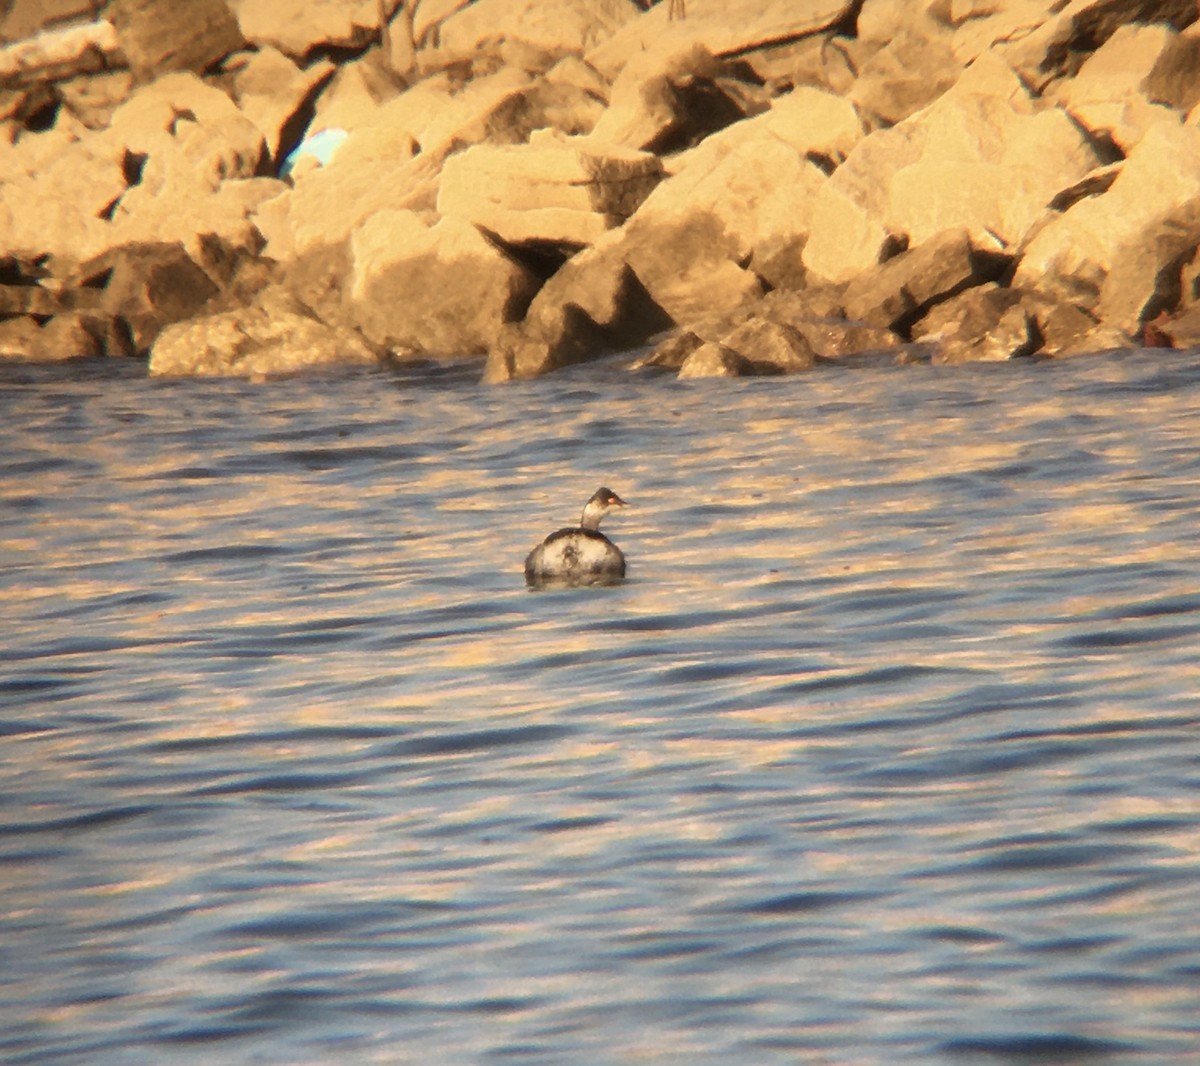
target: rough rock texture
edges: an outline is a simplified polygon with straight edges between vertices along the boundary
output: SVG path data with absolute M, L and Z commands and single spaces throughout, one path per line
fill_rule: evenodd
M 159 376 L 238 376 L 256 378 L 283 375 L 332 366 L 376 365 L 384 355 L 353 331 L 326 325 L 286 294 L 274 290 L 249 307 L 196 318 L 170 326 L 159 335 L 150 354 L 149 373 Z
M 1035 289 L 1075 303 L 1131 333 L 1178 298 L 1179 270 L 1200 242 L 1200 173 L 1195 164 L 1200 155 L 1200 128 L 1166 123 L 1153 126 L 1138 144 L 1107 192 L 1080 200 L 1046 226 L 1028 244 L 1017 267 L 1013 284 Z
M 976 243 L 1011 249 L 1023 240 L 1060 190 L 1081 178 L 1101 161 L 1082 133 L 1060 109 L 1041 110 L 1010 70 L 981 61 L 932 105 L 894 127 L 865 138 L 830 179 L 813 205 L 814 225 L 802 259 L 815 276 L 841 281 L 877 264 L 895 240 L 917 245 L 950 228 L 966 228 Z
M 593 243 L 607 230 L 620 225 L 636 210 L 663 177 L 662 163 L 652 154 L 612 148 L 594 148 L 586 138 L 564 138 L 545 130 L 543 135 L 534 134 L 527 145 L 511 146 L 478 145 L 449 158 L 442 172 L 437 203 L 438 213 L 464 218 L 512 243 L 535 241 L 584 245 Z
M 236 21 L 224 0 L 189 0 L 186 5 L 174 0 L 110 0 L 105 13 L 117 30 L 121 49 L 136 77 L 145 81 L 172 70 L 202 71 L 230 53 L 243 47 L 244 41 Z
M 847 317 L 907 335 L 912 325 L 934 305 L 963 290 L 997 278 L 1009 265 L 1008 258 L 973 246 L 969 233 L 963 230 L 947 230 L 921 245 L 889 260 L 879 268 L 859 275 L 846 286 L 841 300 Z
M 429 228 L 415 212 L 381 211 L 356 231 L 352 238 L 353 268 L 350 298 L 355 320 L 369 340 L 392 349 L 419 351 L 447 356 L 462 356 L 485 352 L 502 325 L 520 319 L 537 289 L 537 278 L 485 238 L 472 224 L 449 216 Z
M 328 61 L 315 62 L 303 69 L 278 50 L 266 45 L 255 53 L 240 53 L 224 67 L 230 76 L 231 95 L 241 111 L 258 129 L 265 141 L 270 158 L 276 166 L 297 141 L 305 119 L 305 113 L 322 87 L 331 79 L 336 68 Z
M 383 348 L 457 358 L 486 356 L 487 381 L 530 377 L 606 353 L 661 342 L 639 363 L 702 377 L 784 373 L 857 358 L 957 361 L 1069 355 L 1111 346 L 1186 344 L 1200 299 L 1200 33 L 1195 0 L 803 0 L 690 0 L 683 19 L 646 0 L 426 0 L 401 8 L 396 1 L 124 0 L 83 8 L 77 0 L 12 0 L 0 45 L 0 135 L 7 141 L 0 192 L 0 357 L 41 359 L 144 354 L 169 332 L 155 363 L 203 372 L 266 374 L 375 356 Z M 304 341 L 297 348 L 263 324 L 274 313 Z M 194 342 L 203 355 L 189 363 L 180 345 Z M 208 325 L 194 336 L 181 327 L 195 317 Z
M 509 32 L 538 47 L 552 51 L 585 50 L 599 45 L 637 17 L 640 9 L 630 0 L 556 0 L 552 5 L 540 0 L 478 0 L 442 21 L 439 30 L 438 58 L 443 61 L 472 55 L 484 41 L 495 34 L 498 26 L 510 27 Z
M 623 147 L 665 153 L 688 147 L 719 129 L 747 116 L 747 106 L 730 84 L 733 72 L 700 45 L 691 45 L 670 53 L 644 52 L 631 58 L 613 84 L 608 106 L 592 132 L 596 140 Z
M 80 266 L 81 288 L 100 293 L 99 308 L 120 324 L 121 332 L 128 337 L 132 353 L 145 356 L 162 328 L 197 314 L 221 289 L 179 243 L 135 243 L 110 250 Z
M 379 29 L 379 8 L 377 0 L 230 0 L 242 33 L 247 40 L 257 45 L 267 45 L 295 58 L 302 59 L 318 48 L 358 48 L 366 45 Z
M 1152 126 L 1163 121 L 1178 122 L 1174 109 L 1151 99 L 1149 88 L 1152 76 L 1173 50 L 1177 58 L 1181 53 L 1173 48 L 1179 37 L 1167 24 L 1122 26 L 1085 62 L 1075 78 L 1065 84 L 1058 95 L 1064 107 L 1072 117 L 1092 133 L 1110 138 L 1122 152 L 1128 154 Z M 1186 97 L 1195 92 L 1200 99 L 1200 66 L 1193 71 L 1177 71 L 1169 86 L 1163 81 L 1163 91 Z
M 800 39 L 843 22 L 857 5 L 849 0 L 810 0 L 802 4 L 789 0 L 688 0 L 686 19 L 669 21 L 668 3 L 660 3 L 644 16 L 632 21 L 588 54 L 588 61 L 610 78 L 633 56 L 666 44 L 668 49 L 681 45 L 699 44 L 715 55 L 737 55 L 763 45 Z

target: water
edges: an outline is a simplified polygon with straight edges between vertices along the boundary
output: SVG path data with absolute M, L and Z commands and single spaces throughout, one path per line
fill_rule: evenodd
M 468 373 L 374 374 L 273 383 L 148 380 L 121 366 L 0 370 L 0 628 L 0 1057 L 7 1063 L 1194 1063 L 1200 1060 L 1200 354 L 1146 353 L 1043 365 L 825 370 L 788 379 L 686 384 L 594 366 L 525 385 L 482 389 Z M 605 483 L 633 504 L 605 525 L 630 558 L 630 580 L 617 588 L 530 593 L 522 586 L 523 555 Z

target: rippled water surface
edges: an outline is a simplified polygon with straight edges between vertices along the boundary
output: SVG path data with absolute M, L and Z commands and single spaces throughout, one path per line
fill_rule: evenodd
M 592 367 L 525 385 L 483 389 L 467 374 L 375 374 L 269 384 L 151 380 L 113 367 L 0 370 L 0 1059 L 7 1063 L 1198 1063 L 1200 1055 L 1200 353 L 1149 353 L 1048 365 L 830 370 L 787 379 L 687 384 Z M 630 558 L 630 579 L 616 588 L 527 592 L 521 560 L 539 537 L 572 519 L 601 482 L 633 504 L 605 525 Z

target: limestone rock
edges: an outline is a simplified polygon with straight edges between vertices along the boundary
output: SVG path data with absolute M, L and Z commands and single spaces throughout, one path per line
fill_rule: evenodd
M 55 90 L 64 107 L 86 127 L 92 130 L 102 130 L 110 125 L 115 110 L 128 99 L 134 89 L 131 72 L 119 70 L 82 76 L 56 83 Z
M 1168 320 L 1162 328 L 1170 339 L 1174 347 L 1184 349 L 1200 348 L 1200 304 L 1193 304 L 1181 313 Z
M 936 346 L 932 359 L 934 363 L 956 363 L 1005 360 L 1030 353 L 1037 347 L 1040 339 L 1035 330 L 1032 318 L 1023 306 L 1020 292 L 992 284 L 969 289 L 932 308 L 913 330 L 914 339 Z
M 978 247 L 1015 248 L 1042 217 L 1049 203 L 1061 189 L 1080 179 L 1100 162 L 1095 150 L 1064 113 L 1057 109 L 1041 110 L 1009 69 L 993 61 L 979 60 L 953 88 L 928 107 L 890 129 L 878 130 L 861 141 L 814 201 L 812 230 L 803 254 L 804 265 L 817 277 L 839 282 L 870 268 L 886 255 L 888 244 L 900 239 L 915 247 L 947 229 L 966 228 Z
M 352 234 L 353 271 L 350 299 L 354 321 L 369 339 L 388 348 L 413 350 L 440 356 L 461 357 L 485 352 L 501 327 L 522 317 L 538 287 L 537 278 L 486 239 L 472 224 L 449 216 L 430 228 L 413 212 L 389 210 L 376 215 Z
M 47 28 L 93 17 L 95 10 L 94 0 L 14 0 L 9 0 L 4 6 L 4 17 L 0 21 L 0 42 L 20 41 L 30 37 Z
M 46 83 L 101 71 L 110 64 L 117 65 L 120 55 L 120 45 L 115 27 L 107 19 L 49 27 L 31 37 L 0 48 L 0 83 L 8 87 L 20 87 Z
M 1121 26 L 1133 22 L 1150 23 L 1165 22 L 1181 30 L 1196 19 L 1196 5 L 1190 0 L 1136 0 L 1130 3 L 1114 3 L 1109 0 L 1073 0 L 1063 5 L 1026 0 L 994 5 L 985 17 L 969 19 L 957 28 L 954 45 L 955 53 L 964 64 L 989 51 L 1007 61 L 1038 92 L 1055 78 L 1074 75 L 1088 55 L 1106 42 Z
M 1098 326 L 1097 319 L 1075 304 L 1055 299 L 1037 292 L 1022 292 L 1021 301 L 1032 318 L 1040 343 L 1038 350 L 1040 354 L 1053 357 L 1078 348 L 1085 338 L 1094 333 Z
M 230 0 L 242 33 L 253 44 L 270 46 L 296 59 L 306 58 L 315 48 L 332 47 L 352 49 L 365 47 L 379 32 L 378 0 Z
M 111 0 L 105 12 L 117 30 L 121 48 L 135 77 L 146 80 L 174 70 L 202 71 L 227 55 L 243 47 L 244 40 L 236 20 L 224 0 L 191 0 L 185 5 L 173 0 Z
M 722 80 L 727 73 L 726 67 L 701 46 L 691 46 L 675 51 L 646 51 L 631 58 L 613 84 L 607 109 L 596 124 L 593 133 L 595 139 L 609 144 L 661 153 L 676 151 L 694 144 L 709 134 L 745 117 L 746 113 L 738 99 L 723 87 Z
M 672 323 L 664 310 L 656 304 L 626 262 L 620 242 L 611 235 L 567 260 L 535 296 L 522 323 L 502 333 L 490 347 L 483 381 L 491 383 L 538 376 L 606 352 L 637 346 Z
M 755 317 L 734 329 L 719 341 L 721 346 L 736 353 L 753 366 L 760 373 L 788 373 L 811 368 L 816 360 L 815 352 L 802 332 L 794 326 L 764 318 Z
M 1152 102 L 1148 90 L 1150 79 L 1179 36 L 1167 24 L 1122 26 L 1085 62 L 1076 77 L 1067 82 L 1058 94 L 1066 110 L 1092 133 L 1107 135 L 1127 155 L 1151 126 L 1162 121 L 1178 122 L 1178 116 L 1171 108 Z M 1173 89 L 1181 96 L 1188 95 L 1188 87 L 1176 76 Z M 1191 78 L 1200 97 L 1200 69 Z
M 1200 128 L 1159 123 L 1151 128 L 1137 145 L 1106 194 L 1080 200 L 1035 235 L 1024 250 L 1014 277 L 1014 285 L 1037 290 L 1098 313 L 1106 323 L 1129 333 L 1137 333 L 1142 322 L 1178 296 L 1179 268 L 1200 239 L 1200 173 L 1195 166 L 1200 154 Z
M 660 47 L 701 45 L 714 55 L 739 55 L 765 45 L 801 39 L 843 23 L 857 5 L 849 0 L 811 0 L 800 5 L 793 0 L 688 0 L 686 19 L 669 21 L 667 3 L 659 3 L 644 15 L 631 21 L 588 54 L 587 60 L 610 79 L 635 55 Z
M 68 312 L 43 321 L 27 316 L 20 316 L 0 321 L 0 361 L 25 362 L 59 362 L 71 359 L 95 357 L 104 353 L 85 316 L 77 312 Z
M 891 126 L 930 104 L 955 83 L 961 72 L 961 66 L 952 52 L 950 31 L 929 20 L 921 32 L 909 25 L 888 39 L 884 47 L 868 59 L 850 91 L 850 98 L 863 112 L 874 116 L 877 125 Z
M 153 376 L 233 376 L 261 378 L 335 366 L 377 365 L 383 354 L 352 330 L 328 326 L 286 295 L 272 289 L 251 307 L 201 317 L 169 326 L 157 337 L 148 362 Z
M 699 213 L 673 223 L 638 222 L 637 217 L 626 226 L 628 236 L 625 251 L 627 261 L 654 301 L 677 323 L 685 323 L 714 310 L 734 308 L 758 299 L 763 293 L 761 280 L 723 253 L 736 240 L 714 216 Z
M 846 317 L 890 329 L 902 335 L 936 303 L 974 285 L 982 284 L 999 276 L 1008 265 L 1008 258 L 975 249 L 966 231 L 949 230 L 923 244 L 891 259 L 876 269 L 863 273 L 848 284 L 843 294 Z
M 830 361 L 896 348 L 903 340 L 889 329 L 846 321 L 842 314 L 838 290 L 818 287 L 800 292 L 774 291 L 761 300 L 728 311 L 695 318 L 689 327 L 676 330 L 659 342 L 650 354 L 636 361 L 632 368 L 653 367 L 678 370 L 695 350 L 708 343 L 739 354 L 747 365 L 756 365 L 766 373 L 804 369 L 818 361 Z M 711 351 L 703 360 L 712 361 Z
M 437 57 L 442 62 L 471 55 L 489 38 L 501 35 L 521 39 L 543 49 L 562 53 L 594 48 L 639 15 L 639 8 L 630 0 L 554 0 L 553 5 L 540 0 L 477 0 L 441 21 L 438 31 L 439 42 Z
M 780 43 L 767 43 L 742 54 L 742 58 L 766 85 L 772 96 L 781 95 L 801 87 L 811 87 L 828 91 L 839 97 L 844 97 L 856 80 L 861 63 L 857 55 L 862 46 L 860 39 L 839 37 L 831 33 L 823 33 Z
M 738 353 L 717 343 L 706 342 L 689 354 L 684 360 L 678 372 L 679 379 L 689 379 L 749 376 L 759 373 L 758 368 Z
M 596 150 L 586 139 L 558 137 L 546 130 L 543 135 L 534 134 L 528 145 L 510 146 L 477 145 L 449 158 L 442 171 L 437 206 L 440 214 L 462 217 L 514 244 L 529 241 L 585 245 L 593 243 L 607 230 L 622 223 L 632 214 L 662 178 L 662 165 L 653 154 L 618 149 Z
M 112 249 L 81 265 L 78 277 L 80 288 L 100 291 L 99 306 L 106 314 L 119 322 L 134 352 L 145 355 L 160 332 L 168 325 L 193 317 L 221 290 L 179 243 L 143 243 L 125 245 Z
M 226 64 L 233 97 L 239 109 L 257 128 L 265 140 L 270 158 L 278 166 L 284 153 L 294 146 L 303 123 L 305 110 L 312 106 L 315 96 L 334 74 L 335 66 L 327 61 L 315 62 L 302 69 L 277 49 L 266 45 L 254 53 L 241 53 Z

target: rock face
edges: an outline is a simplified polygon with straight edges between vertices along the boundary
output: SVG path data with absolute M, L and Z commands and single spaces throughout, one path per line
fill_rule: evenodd
M 111 0 L 105 12 L 117 31 L 121 48 L 135 76 L 143 80 L 150 80 L 166 71 L 183 70 L 200 72 L 223 57 L 243 46 L 243 38 L 236 21 L 224 0 L 190 0 L 186 6 L 170 0 Z
M 860 358 L 958 362 L 1076 354 L 1104 347 L 1193 343 L 1200 330 L 1200 28 L 1196 0 L 953 0 L 917 5 L 890 0 L 690 0 L 684 19 L 644 0 L 422 0 L 414 6 L 363 0 L 113 0 L 105 5 L 18 2 L 0 26 L 0 122 L 6 145 L 0 184 L 0 359 L 55 359 L 102 355 L 147 358 L 155 373 L 285 374 L 338 363 L 372 364 L 387 353 L 478 360 L 489 383 L 536 376 L 609 353 L 653 345 L 634 365 L 687 378 L 787 374 Z
M 1200 156 L 1200 127 L 1161 122 L 1150 129 L 1138 144 L 1107 192 L 1078 201 L 1038 232 L 1025 248 L 1013 282 L 1072 302 L 1131 334 L 1144 322 L 1179 299 L 1179 273 L 1200 242 L 1200 173 L 1195 165 Z
M 238 376 L 256 378 L 285 375 L 332 366 L 378 364 L 382 353 L 354 332 L 326 325 L 285 294 L 269 293 L 250 307 L 197 318 L 170 326 L 159 335 L 150 354 L 150 373 L 157 376 Z
M 534 242 L 561 243 L 580 246 L 591 244 L 611 228 L 624 224 L 664 176 L 660 160 L 650 153 L 590 147 L 587 139 L 561 137 L 547 132 L 532 135 L 528 144 L 513 146 L 479 145 L 450 157 L 442 171 L 437 202 L 439 214 L 463 218 L 511 243 Z
M 537 289 L 535 276 L 487 239 L 471 223 L 449 216 L 430 228 L 414 212 L 384 211 L 356 230 L 352 239 L 353 267 L 350 299 L 357 324 L 371 341 L 388 347 L 455 357 L 485 352 L 501 327 L 521 317 Z

